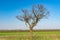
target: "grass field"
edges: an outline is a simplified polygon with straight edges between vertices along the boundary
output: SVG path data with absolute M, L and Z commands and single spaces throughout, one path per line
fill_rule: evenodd
M 1 30 L 0 35 L 0 40 L 30 40 L 29 36 L 29 32 L 23 32 L 15 31 L 17 32 L 13 31 L 8 32 L 6 31 L 2 32 Z M 31 40 L 60 40 L 60 31 L 37 31 L 33 32 L 33 39 Z

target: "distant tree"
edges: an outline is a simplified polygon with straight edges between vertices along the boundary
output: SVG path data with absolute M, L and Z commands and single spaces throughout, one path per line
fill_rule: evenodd
M 32 36 L 33 29 L 36 25 L 41 19 L 46 18 L 49 13 L 49 11 L 47 11 L 47 10 L 43 5 L 37 4 L 39 5 L 33 5 L 30 11 L 29 11 L 25 9 L 24 9 L 21 11 L 25 14 L 23 15 L 19 16 L 21 15 L 15 17 L 21 21 L 25 22 L 25 24 L 29 26 L 30 30 L 30 38 L 32 38 L 33 34 Z

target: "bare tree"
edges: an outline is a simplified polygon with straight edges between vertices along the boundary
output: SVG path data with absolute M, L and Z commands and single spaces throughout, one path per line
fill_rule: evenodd
M 28 25 L 30 29 L 30 38 L 32 38 L 32 33 L 33 29 L 40 20 L 46 17 L 47 17 L 48 13 L 49 15 L 49 10 L 48 12 L 46 8 L 43 7 L 45 6 L 39 4 L 34 6 L 33 4 L 31 11 L 29 11 L 25 9 L 24 9 L 21 11 L 25 14 L 23 15 L 19 16 L 21 15 L 17 16 L 16 15 L 17 19 L 19 19 L 20 21 L 24 21 L 26 25 Z

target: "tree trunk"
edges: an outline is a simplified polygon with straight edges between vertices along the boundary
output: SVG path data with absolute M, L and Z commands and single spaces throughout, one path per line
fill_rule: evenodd
M 32 40 L 33 34 L 33 29 L 34 28 L 30 27 L 30 39 Z

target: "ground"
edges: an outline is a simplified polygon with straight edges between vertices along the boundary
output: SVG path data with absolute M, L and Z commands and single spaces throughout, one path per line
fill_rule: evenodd
M 7 31 L 3 32 L 1 30 L 0 35 L 0 40 L 30 40 L 29 33 L 30 32 L 23 32 L 18 31 L 14 32 L 16 31 L 5 32 Z M 33 33 L 33 40 L 60 40 L 60 31 L 36 31 L 34 32 Z

